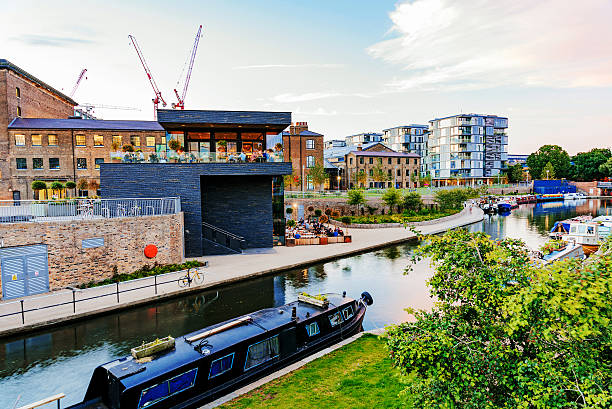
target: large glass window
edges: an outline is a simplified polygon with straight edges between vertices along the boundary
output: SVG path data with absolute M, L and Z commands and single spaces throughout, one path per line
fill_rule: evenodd
M 33 169 L 43 169 L 43 159 L 41 158 L 34 158 L 32 159 Z
M 76 146 L 81 147 L 87 146 L 86 145 L 86 139 L 85 135 L 76 135 Z
M 161 401 L 175 394 L 188 389 L 194 386 L 197 373 L 197 368 L 195 368 L 161 383 L 150 387 L 143 390 L 139 401 L 138 408 L 144 408 Z
M 94 135 L 93 137 L 94 141 L 94 145 L 95 147 L 99 147 L 104 146 L 104 142 L 103 137 L 102 135 Z
M 130 138 L 130 143 L 135 147 L 139 147 L 141 146 L 140 141 L 140 137 L 136 135 L 131 135 Z
M 155 137 L 153 136 L 147 136 L 146 139 L 146 146 L 149 147 L 155 147 Z
M 313 168 L 315 165 L 315 157 L 313 156 L 307 156 L 306 159 L 306 166 L 309 168 Z
M 95 169 L 100 169 L 100 164 L 104 163 L 104 158 L 95 158 Z
M 315 149 L 315 141 L 313 139 L 310 139 L 306 140 L 306 149 Z
M 53 134 L 49 134 L 48 137 L 48 145 L 51 146 L 57 146 L 58 144 L 58 140 L 57 135 Z
M 318 325 L 316 321 L 313 322 L 306 325 L 306 329 L 309 337 L 315 336 L 316 335 L 320 333 L 320 331 Z
M 247 370 L 262 364 L 278 356 L 280 349 L 278 335 L 272 337 L 249 346 L 245 363 L 245 370 Z
M 114 135 L 112 138 L 112 143 L 113 145 L 117 145 L 119 150 L 121 149 L 123 143 L 122 138 L 122 136 L 118 135 Z
M 209 379 L 220 375 L 228 371 L 232 368 L 233 364 L 234 357 L 234 353 L 228 355 L 221 358 L 217 359 L 212 362 L 209 375 Z
M 17 134 L 15 136 L 15 145 L 18 146 L 25 146 L 25 135 Z
M 33 134 L 32 136 L 31 134 L 32 142 L 32 146 L 42 146 L 42 135 L 37 134 Z
M 87 169 L 87 159 L 85 158 L 77 158 L 76 165 L 77 163 L 77 169 L 78 169 L 82 170 Z
M 49 158 L 49 169 L 60 169 L 60 163 L 59 158 Z
M 16 158 L 16 168 L 20 170 L 27 169 L 27 163 L 26 158 Z

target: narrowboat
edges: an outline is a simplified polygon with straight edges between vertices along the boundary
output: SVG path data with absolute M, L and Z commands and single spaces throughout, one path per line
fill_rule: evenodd
M 366 310 L 374 299 L 365 291 L 358 300 L 342 294 L 327 294 L 316 296 L 300 295 L 297 301 L 279 307 L 264 309 L 190 333 L 175 339 L 168 337 L 167 349 L 159 351 L 159 342 L 151 343 L 153 353 L 147 357 L 145 351 L 149 344 L 132 350 L 132 355 L 100 365 L 94 371 L 82 402 L 69 407 L 73 409 L 128 409 L 195 408 L 226 394 L 242 385 L 253 381 L 361 331 Z
M 501 201 L 497 203 L 497 205 L 499 213 L 510 213 L 512 206 L 510 202 L 506 201 Z
M 552 201 L 563 200 L 563 194 L 559 193 L 560 194 L 537 194 L 536 197 L 537 202 L 547 202 Z
M 536 203 L 536 196 L 534 195 L 523 195 L 516 198 L 518 204 L 525 204 L 532 203 Z

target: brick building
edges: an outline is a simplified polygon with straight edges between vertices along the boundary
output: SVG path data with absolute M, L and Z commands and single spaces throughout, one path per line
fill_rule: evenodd
M 286 162 L 291 162 L 293 170 L 292 182 L 284 187 L 288 190 L 312 190 L 316 188 L 312 180 L 308 175 L 308 170 L 318 164 L 324 166 L 323 157 L 324 146 L 323 139 L 323 135 L 315 132 L 309 131 L 307 122 L 296 122 L 290 126 L 289 131 L 282 133 L 284 156 Z M 295 183 L 296 179 L 295 175 L 299 177 L 299 183 Z
M 31 188 L 31 182 L 35 180 L 63 182 L 85 180 L 89 188 L 78 192 L 78 196 L 99 195 L 100 175 L 100 163 L 111 162 L 111 152 L 118 150 L 124 145 L 131 144 L 135 150 L 142 150 L 144 155 L 166 148 L 165 132 L 158 122 L 149 121 L 101 120 L 29 118 L 15 118 L 8 126 L 8 153 L 6 159 L 10 173 L 10 178 L 6 178 L 9 182 L 14 194 L 18 192 L 19 199 L 45 199 L 52 195 L 64 196 L 65 192 L 42 191 L 35 195 Z
M 364 151 L 359 147 L 345 155 L 345 168 L 343 184 L 349 188 L 388 188 L 392 187 L 401 188 L 413 188 L 418 186 L 418 182 L 420 170 L 420 156 L 413 153 L 403 153 L 394 151 L 382 144 L 377 144 Z
M 74 100 L 8 61 L 0 58 L 0 200 L 21 199 L 21 191 L 12 186 L 14 168 L 10 164 L 14 164 L 14 160 L 10 155 L 10 145 L 8 131 L 8 125 L 16 118 L 67 118 L 72 115 L 76 104 Z

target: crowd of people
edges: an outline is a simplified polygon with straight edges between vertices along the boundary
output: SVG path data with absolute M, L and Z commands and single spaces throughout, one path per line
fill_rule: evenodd
M 301 218 L 294 227 L 288 227 L 286 230 L 286 236 L 289 238 L 297 238 L 295 239 L 313 237 L 333 237 L 344 236 L 343 230 L 337 226 L 328 226 L 317 221 L 313 221 L 309 218 L 305 220 Z

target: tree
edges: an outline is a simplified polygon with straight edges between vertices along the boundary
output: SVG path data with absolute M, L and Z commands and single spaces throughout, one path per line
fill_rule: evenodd
M 566 178 L 570 176 L 571 167 L 570 162 L 570 158 L 566 151 L 559 146 L 555 145 L 544 145 L 536 152 L 529 155 L 527 159 L 527 165 L 529 168 L 529 172 L 533 179 L 540 179 L 547 176 L 541 172 L 548 162 L 551 162 L 554 169 L 554 172 L 557 178 Z
M 79 179 L 77 182 L 77 188 L 80 190 L 85 191 L 83 190 L 88 190 L 89 184 L 90 183 L 86 180 L 88 179 Z
M 430 236 L 427 243 L 417 250 L 417 258 L 429 257 L 436 268 L 429 282 L 431 295 L 438 301 L 430 312 L 408 310 L 417 320 L 389 328 L 387 341 L 393 363 L 412 378 L 408 388 L 415 400 L 414 407 L 465 408 L 606 408 L 612 401 L 610 383 L 612 367 L 609 363 L 612 333 L 612 310 L 608 299 L 612 277 L 612 256 L 604 255 L 588 264 L 576 259 L 557 262 L 549 266 L 534 265 L 529 258 L 529 250 L 521 240 L 511 239 L 495 241 L 483 233 L 471 234 L 464 230 L 453 230 L 442 236 Z
M 595 148 L 588 152 L 579 153 L 572 157 L 572 174 L 571 176 L 573 180 L 586 181 L 591 181 L 601 179 L 606 176 L 600 171 L 601 165 L 606 163 L 606 161 L 612 157 L 612 153 L 610 149 Z
M 403 196 L 402 201 L 402 206 L 404 210 L 411 211 L 415 212 L 420 210 L 423 204 L 422 199 L 420 194 L 416 192 L 409 192 Z
M 367 181 L 367 175 L 364 169 L 360 169 L 356 174 L 356 179 L 360 186 L 365 184 Z
M 508 167 L 507 172 L 507 176 L 510 183 L 516 183 L 524 180 L 523 168 L 522 164 L 517 163 L 517 164 Z
M 418 187 L 419 185 L 419 173 L 417 172 L 413 172 L 410 177 L 410 181 L 413 183 L 413 187 Z
M 431 186 L 431 183 L 432 179 L 430 173 L 426 173 L 424 177 L 421 180 L 422 185 L 425 186 Z
M 355 205 L 362 209 L 363 207 L 366 203 L 366 199 L 363 190 L 355 189 L 350 189 L 347 193 L 348 199 L 347 203 L 350 205 Z
M 398 191 L 398 190 L 392 187 L 393 188 L 390 188 L 386 189 L 382 196 L 382 199 L 389 208 L 390 215 L 393 211 L 393 207 L 398 205 L 401 201 L 401 196 Z
M 547 180 L 554 179 L 555 179 L 555 169 L 551 162 L 548 162 L 542 170 L 541 174 L 541 178 L 546 178 Z
M 457 209 L 461 207 L 464 201 L 468 199 L 468 190 L 460 188 L 450 190 L 446 189 L 436 191 L 434 194 L 434 200 L 443 211 L 453 209 Z
M 327 180 L 328 176 L 322 163 L 317 161 L 313 167 L 308 169 L 308 175 L 312 180 L 315 186 L 319 186 L 322 190 L 323 183 Z
M 375 167 L 373 169 L 372 167 L 374 181 L 379 182 L 377 183 L 386 182 L 388 179 L 388 173 L 384 171 L 382 164 L 382 159 L 379 158 Z
M 285 186 L 298 187 L 300 184 L 301 178 L 298 169 L 293 169 L 291 175 L 285 175 L 283 176 L 284 184 Z
M 604 178 L 605 177 L 612 177 L 612 158 L 609 158 L 604 164 L 600 165 L 599 171 L 600 171 Z
M 31 187 L 34 192 L 35 199 L 38 199 L 41 190 L 43 190 L 47 189 L 47 185 L 44 181 L 36 180 L 31 183 Z

